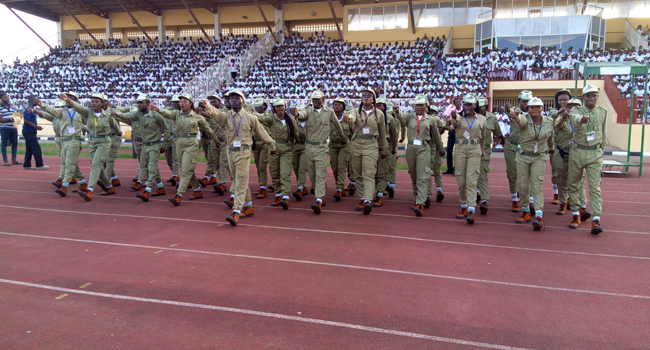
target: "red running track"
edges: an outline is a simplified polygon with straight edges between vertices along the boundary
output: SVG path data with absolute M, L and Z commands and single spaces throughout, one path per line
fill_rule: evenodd
M 270 207 L 273 195 L 254 201 L 257 214 L 234 229 L 223 220 L 229 212 L 222 197 L 205 190 L 205 199 L 173 206 L 162 197 L 143 204 L 128 187 L 136 161 L 118 159 L 116 167 L 123 184 L 112 197 L 96 197 L 88 204 L 75 194 L 60 198 L 49 183 L 57 178 L 58 166 L 46 171 L 24 171 L 17 167 L 0 168 L 0 204 L 2 228 L 0 235 L 0 319 L 7 320 L 0 329 L 0 347 L 28 349 L 55 348 L 219 348 L 454 349 L 459 348 L 598 349 L 645 349 L 650 342 L 650 235 L 640 219 L 648 216 L 648 187 L 641 178 L 605 178 L 603 185 L 605 233 L 592 237 L 587 228 L 568 230 L 569 216 L 555 216 L 549 175 L 545 189 L 547 230 L 535 233 L 530 225 L 515 225 L 517 214 L 511 213 L 503 158 L 492 162 L 490 212 L 472 227 L 454 217 L 459 208 L 455 178 L 444 174 L 446 200 L 416 218 L 409 209 L 413 201 L 408 172 L 398 171 L 398 194 L 368 216 L 353 211 L 359 197 L 347 198 L 338 204 L 330 197 L 320 217 L 309 209 L 313 196 L 292 203 L 289 212 Z M 89 173 L 89 162 L 83 159 L 82 172 Z M 163 178 L 171 176 L 162 161 Z M 45 157 L 48 164 L 58 163 L 55 157 Z M 329 180 L 328 196 L 333 192 L 333 179 Z

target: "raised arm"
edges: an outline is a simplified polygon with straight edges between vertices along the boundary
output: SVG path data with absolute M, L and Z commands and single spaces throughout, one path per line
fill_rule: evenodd
M 344 136 L 340 140 L 342 144 L 346 144 L 347 140 L 345 136 L 344 137 L 345 134 L 337 118 L 336 117 L 335 113 L 330 113 L 330 124 L 332 124 L 335 128 L 338 134 L 338 135 L 342 135 Z
M 208 103 L 204 102 L 206 101 L 201 101 L 200 103 L 200 107 L 204 109 L 202 113 L 200 114 L 206 117 L 212 118 L 223 128 L 227 127 L 226 126 L 227 119 L 226 118 L 226 114 L 218 110 Z
M 525 129 L 529 126 L 528 125 L 527 121 L 524 115 L 523 115 L 518 111 L 513 111 L 511 119 L 512 122 L 516 123 L 519 127 L 521 129 Z
M 163 136 L 163 148 L 167 148 L 170 142 L 171 137 L 170 130 L 168 124 L 164 118 L 160 114 L 155 112 L 150 112 L 152 113 L 156 119 L 158 124 L 162 130 Z
M 218 139 L 218 138 L 206 120 L 202 118 L 197 118 L 198 120 L 198 126 L 201 132 L 202 137 L 207 137 L 213 140 L 218 148 L 219 147 L 222 146 L 221 145 Z
M 85 124 L 89 115 L 89 110 L 78 103 L 70 99 L 66 96 L 64 100 L 65 102 L 66 100 L 67 104 L 81 115 L 84 122 Z M 62 97 L 64 96 L 66 95 L 62 95 Z
M 251 122 L 251 126 L 254 134 L 269 146 L 270 151 L 273 153 L 275 152 L 275 142 L 268 134 L 262 125 L 254 115 L 253 118 L 250 118 Z
M 393 120 L 394 121 L 389 124 L 389 128 L 388 133 L 391 140 L 391 144 L 392 148 L 391 150 L 391 154 L 396 154 L 398 142 L 397 141 L 398 137 L 398 133 L 397 129 L 395 125 L 395 121 Z
M 151 105 L 151 110 L 157 112 L 162 116 L 165 118 L 173 120 L 175 120 L 177 115 L 176 111 L 171 111 L 164 109 L 162 109 L 155 105 Z
M 114 118 L 109 116 L 110 119 L 109 120 L 111 128 L 117 135 L 121 136 L 122 134 L 120 127 L 117 120 Z
M 41 103 L 40 102 L 39 106 L 43 112 L 54 118 L 60 118 L 61 120 L 62 113 L 58 113 L 58 111 L 54 108 L 48 105 Z M 49 119 L 39 114 L 39 116 L 43 117 L 43 118 L 51 121 L 51 119 Z

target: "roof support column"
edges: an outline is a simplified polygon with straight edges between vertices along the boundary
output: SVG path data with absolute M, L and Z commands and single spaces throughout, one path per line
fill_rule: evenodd
M 275 29 L 274 27 L 275 32 L 279 32 L 284 30 L 285 24 L 283 13 L 283 9 L 274 8 L 275 18 Z
M 158 31 L 159 45 L 163 43 L 166 39 L 166 29 L 164 25 L 163 16 L 161 15 L 162 16 L 157 16 L 158 22 Z
M 139 23 L 132 14 L 123 4 L 121 0 L 116 0 L 118 3 L 131 18 L 132 20 L 138 27 L 141 30 L 152 46 L 155 46 L 155 43 L 149 36 Z
M 278 41 L 273 30 L 269 23 L 261 6 L 259 2 L 259 0 L 255 0 L 257 6 L 267 26 L 267 28 L 269 32 L 273 38 L 277 45 Z
M 77 17 L 72 14 L 64 4 L 59 1 L 59 4 L 80 26 L 95 42 L 98 46 L 100 44 L 99 42 L 91 32 L 77 19 Z
M 214 13 L 214 28 L 215 38 L 217 41 L 221 41 L 221 36 L 222 32 L 220 20 L 220 16 L 218 12 L 216 13 Z
M 106 37 L 107 41 L 105 42 L 108 42 L 108 40 L 112 39 L 113 35 L 112 22 L 112 13 L 109 13 L 109 18 L 107 19 L 105 19 L 106 25 Z
M 60 48 L 65 48 L 65 35 L 62 24 L 62 20 L 61 17 L 57 23 L 56 21 L 58 36 L 58 41 Z
M 214 44 L 214 40 L 208 36 L 207 32 L 205 30 L 194 14 L 193 12 L 185 0 L 181 0 L 190 14 L 191 16 L 197 24 L 202 32 L 203 32 L 204 36 L 207 40 L 209 44 L 213 47 L 215 46 Z
M 334 11 L 333 5 L 331 0 L 328 0 L 329 5 L 333 18 L 334 21 L 338 32 L 341 40 L 343 40 L 343 34 L 340 27 L 338 20 L 336 16 L 335 9 Z

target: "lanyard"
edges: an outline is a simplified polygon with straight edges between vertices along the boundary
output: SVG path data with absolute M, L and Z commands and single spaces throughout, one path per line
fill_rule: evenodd
M 471 130 L 473 126 L 473 125 L 477 118 L 475 116 L 471 124 L 469 122 L 467 116 L 465 116 L 465 118 L 466 122 L 469 127 L 468 132 L 471 132 Z
M 72 115 L 71 115 L 69 111 L 67 111 L 68 115 L 70 119 L 70 124 L 72 127 L 73 123 L 73 119 L 76 114 L 76 110 L 75 110 Z
M 102 120 L 101 119 L 101 116 L 98 118 L 95 114 L 94 119 L 95 132 L 96 134 L 96 130 L 98 125 L 98 121 Z
M 236 133 L 236 137 L 238 137 L 238 136 L 242 121 L 243 121 L 243 117 L 242 116 L 238 124 L 235 123 L 235 119 L 234 115 L 235 115 L 231 110 L 231 115 L 233 123 L 233 125 L 235 128 Z
M 595 115 L 593 120 L 593 124 L 592 125 L 592 121 L 590 117 L 588 117 L 588 131 L 592 131 L 594 127 L 595 122 L 597 117 L 597 109 L 594 109 L 594 111 Z
M 371 114 L 367 113 L 366 112 L 364 109 L 365 119 L 365 125 L 367 128 L 367 122 L 369 118 L 369 115 Z M 371 112 L 372 114 L 372 111 Z
M 541 132 L 542 125 L 541 122 L 539 128 L 533 123 L 535 137 L 535 141 L 537 141 Z
M 420 125 L 421 121 L 420 116 L 416 116 L 417 122 L 417 137 L 419 137 Z M 424 117 L 423 115 L 422 118 Z

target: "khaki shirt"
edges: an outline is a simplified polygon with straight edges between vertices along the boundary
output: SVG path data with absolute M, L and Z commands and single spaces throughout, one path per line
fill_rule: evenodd
M 599 146 L 600 149 L 604 151 L 607 143 L 607 111 L 604 107 L 598 106 L 591 110 L 584 106 L 579 106 L 572 109 L 570 112 L 569 118 L 571 123 L 575 128 L 574 139 L 575 144 L 586 146 Z M 581 119 L 583 115 L 589 116 L 589 123 L 581 123 Z
M 294 126 L 294 131 L 293 140 L 297 139 L 297 131 L 296 122 L 294 118 L 287 113 L 286 112 L 284 118 L 285 124 L 276 114 L 264 115 L 258 116 L 258 120 L 262 123 L 262 125 L 267 127 L 270 131 L 269 136 L 275 140 L 283 140 L 288 141 L 291 139 L 289 138 L 290 132 L 289 127 L 285 121 L 290 118 Z
M 509 140 L 517 142 L 519 142 L 519 134 L 520 132 L 519 127 L 516 122 L 515 123 L 512 119 L 514 115 L 514 111 L 518 111 L 520 116 L 521 115 L 526 114 L 518 107 L 513 107 L 508 114 L 511 120 L 510 127 L 510 133 Z
M 343 146 L 340 140 L 344 138 L 349 141 L 352 136 L 352 127 L 347 123 L 343 123 L 342 118 L 343 120 L 344 111 L 342 117 L 338 120 L 342 130 L 343 130 L 343 134 L 339 134 L 336 127 L 331 122 L 330 127 L 330 146 Z M 348 144 L 344 145 L 347 146 Z
M 319 142 L 326 141 L 330 134 L 330 123 L 334 126 L 339 134 L 345 134 L 333 109 L 326 106 L 323 106 L 319 113 L 313 106 L 308 106 L 307 108 L 299 111 L 298 121 L 306 121 L 306 137 L 309 142 Z
M 435 118 L 437 118 L 425 113 L 420 121 L 419 133 L 418 130 L 418 117 L 416 113 L 410 112 L 400 112 L 395 115 L 406 128 L 406 133 L 409 144 L 412 144 L 415 137 L 419 137 L 422 141 L 437 149 L 443 149 L 437 122 Z
M 233 111 L 223 112 L 214 108 L 210 105 L 206 103 L 206 111 L 225 131 L 227 144 L 232 147 L 235 140 L 240 141 L 242 146 L 247 146 L 252 149 L 253 139 L 253 133 L 259 137 L 263 142 L 269 145 L 270 151 L 275 151 L 275 142 L 266 131 L 256 116 L 242 109 L 237 113 Z
M 556 146 L 560 147 L 564 151 L 569 153 L 570 143 L 573 139 L 573 136 L 575 128 L 568 117 L 566 118 L 560 117 L 555 119 L 555 136 L 554 141 Z
M 164 137 L 164 146 L 166 147 L 170 139 L 170 130 L 164 118 L 158 112 L 150 111 L 146 114 L 143 114 L 139 109 L 135 112 L 125 113 L 119 113 L 116 119 L 128 121 L 137 122 L 139 126 L 143 143 L 151 143 L 159 141 Z
M 397 150 L 398 142 L 398 128 L 397 124 L 400 122 L 393 116 L 392 112 L 385 115 L 385 119 L 387 136 L 387 142 L 390 138 L 390 143 L 389 145 L 391 149 L 391 153 L 395 154 Z
M 484 148 L 485 152 L 483 153 L 491 153 L 492 149 L 493 135 L 497 137 L 501 137 L 503 136 L 499 125 L 498 120 L 494 114 L 490 112 L 486 112 L 486 128 Z
M 452 125 L 456 132 L 456 140 L 461 142 L 467 139 L 464 136 L 465 131 L 469 131 L 470 135 L 470 139 L 479 140 L 480 145 L 482 150 L 484 150 L 485 141 L 486 125 L 486 118 L 482 115 L 476 114 L 471 118 L 466 118 L 463 111 L 462 113 L 457 113 L 456 118 L 452 118 Z
M 296 120 L 297 140 L 297 144 L 301 144 L 301 146 L 304 150 L 304 146 L 306 139 L 306 122 L 304 121 L 300 121 Z
M 429 115 L 435 119 L 435 124 L 438 128 L 439 133 L 441 140 L 441 144 L 439 144 L 443 147 L 439 148 L 435 143 L 432 144 L 431 149 L 432 153 L 439 150 L 445 150 L 445 148 L 443 144 L 442 143 L 442 131 L 447 130 L 447 126 L 446 122 L 436 115 Z
M 173 137 L 176 132 L 175 124 L 173 120 L 169 119 L 165 119 L 170 129 L 170 135 Z M 164 109 L 170 111 L 172 111 L 176 110 L 172 107 L 168 107 Z
M 527 114 L 521 114 L 512 120 L 518 125 L 520 131 L 519 140 L 519 148 L 524 151 L 531 153 L 537 153 L 541 154 L 554 149 L 553 134 L 554 127 L 552 118 L 547 116 L 541 116 L 541 123 L 539 127 L 535 126 L 530 115 L 526 113 Z M 535 150 L 535 144 L 537 144 L 537 150 Z
M 84 126 L 84 122 L 81 113 L 77 113 L 74 109 L 68 108 L 58 108 L 56 109 L 46 105 L 42 104 L 40 106 L 43 112 L 43 117 L 48 120 L 52 121 L 56 136 L 65 137 L 81 137 Z M 68 128 L 72 125 L 75 129 L 74 133 L 69 133 Z M 56 130 L 55 121 L 57 121 L 59 126 L 58 130 Z M 53 119 L 49 119 L 46 115 L 53 117 Z
M 188 114 L 184 114 L 181 110 L 173 110 L 159 109 L 157 113 L 168 119 L 174 120 L 176 127 L 176 136 L 188 134 L 198 134 L 200 130 L 203 135 L 213 140 L 218 142 L 218 139 L 203 116 L 200 116 L 191 110 Z
M 369 116 L 363 109 L 360 116 L 358 109 L 354 109 L 348 112 L 349 119 L 349 123 L 352 127 L 353 141 L 356 137 L 371 136 L 378 138 L 379 153 L 382 155 L 387 155 L 389 151 L 386 136 L 386 125 L 384 119 L 384 114 L 379 110 L 374 107 Z M 363 131 L 365 127 L 369 128 L 369 133 L 365 134 Z
M 109 111 L 105 110 L 98 114 L 90 107 L 86 108 L 72 100 L 67 100 L 69 106 L 70 106 L 81 115 L 83 122 L 87 127 L 88 131 L 91 136 L 107 136 L 114 132 L 120 135 L 120 129 L 117 121 L 113 118 L 111 116 Z

